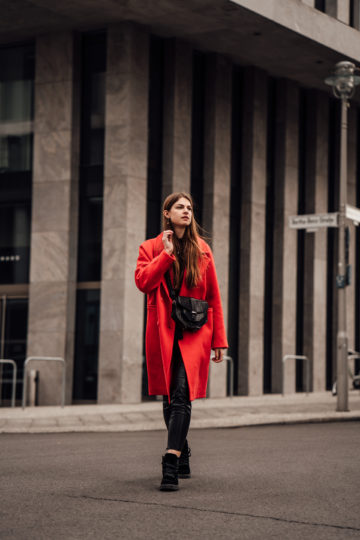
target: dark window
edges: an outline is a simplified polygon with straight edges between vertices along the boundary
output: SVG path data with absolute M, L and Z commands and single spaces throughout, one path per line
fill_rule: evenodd
M 77 290 L 76 327 L 75 354 L 74 359 L 74 367 L 73 400 L 92 401 L 97 400 L 98 362 L 99 336 L 100 308 L 100 290 L 86 290 Z
M 149 116 L 148 157 L 147 180 L 147 207 L 146 238 L 152 238 L 159 234 L 161 227 L 162 190 L 163 126 L 164 62 L 164 40 L 155 36 L 151 36 L 150 44 L 149 71 Z M 147 313 L 146 308 L 146 298 L 145 296 L 143 347 L 142 391 L 143 398 L 156 399 L 152 396 L 148 396 L 148 384 L 145 351 L 145 337 Z
M 356 255 L 355 268 L 353 268 L 353 274 L 355 281 L 355 292 L 356 296 L 355 305 L 355 345 L 356 351 L 360 352 L 360 227 L 355 227 Z M 360 151 L 357 154 L 357 165 L 356 174 L 357 178 L 356 187 L 357 185 L 356 201 L 357 207 L 360 208 Z M 357 110 L 357 144 L 359 144 L 360 138 L 360 109 Z M 355 373 L 359 375 L 360 369 L 360 360 L 355 360 Z
M 349 22 L 350 26 L 360 30 L 360 0 L 350 0 L 350 18 Z
M 163 148 L 162 144 L 163 134 L 163 108 L 164 64 L 164 40 L 153 35 L 150 42 L 149 87 L 149 126 L 148 149 L 147 206 L 147 214 L 146 237 L 149 238 L 154 237 L 159 234 L 161 225 L 162 167 L 162 156 Z
M 194 200 L 194 215 L 199 224 L 202 224 L 203 188 L 204 190 L 204 147 L 205 97 L 206 58 L 204 54 L 197 51 L 193 52 L 193 74 L 192 97 L 192 124 L 191 147 L 191 193 Z
M 326 340 L 326 387 L 329 391 L 336 378 L 336 338 L 337 316 L 336 280 L 337 242 L 337 231 L 329 226 L 327 233 L 327 303 Z M 334 212 L 338 210 L 339 195 L 338 190 L 339 168 L 339 137 L 340 115 L 340 102 L 335 99 L 330 100 L 329 123 L 329 139 L 328 178 L 328 212 Z
M 297 234 L 297 283 L 296 306 L 296 355 L 303 355 L 304 317 L 304 297 L 305 261 L 305 230 L 299 230 Z M 306 158 L 306 128 L 308 120 L 307 96 L 305 90 L 301 90 L 300 94 L 299 111 L 299 154 L 298 169 L 299 173 L 298 180 L 298 214 L 306 214 Z M 303 367 L 301 361 L 296 360 L 296 391 L 301 391 L 303 386 Z
M 0 284 L 7 284 L 27 283 L 29 279 L 29 268 L 31 221 L 32 163 L 33 141 L 33 109 L 34 69 L 34 45 L 22 45 L 17 47 L 5 48 L 0 48 L 0 197 Z
M 105 110 L 105 83 L 106 61 L 106 37 L 105 33 L 83 35 L 82 50 L 82 81 L 81 136 L 79 206 L 79 234 L 78 257 L 78 281 L 101 281 L 101 276 L 102 223 L 103 205 L 104 132 Z
M 231 150 L 231 186 L 230 209 L 230 236 L 229 240 L 230 248 L 229 273 L 228 316 L 228 331 L 229 349 L 228 354 L 233 358 L 234 364 L 234 386 L 233 390 L 234 394 L 238 394 L 238 374 L 239 370 L 238 366 L 239 362 L 238 348 L 239 344 L 239 306 L 240 284 L 240 248 L 241 226 L 241 207 L 242 201 L 241 197 L 242 185 L 241 173 L 242 165 L 242 135 L 243 85 L 243 74 L 241 68 L 234 66 L 232 81 L 232 117 Z
M 277 106 L 276 93 L 276 82 L 270 79 L 268 90 L 268 109 L 267 132 L 267 170 L 266 193 L 266 240 L 265 263 L 265 284 L 264 307 L 264 350 L 263 389 L 264 393 L 270 393 L 272 390 L 272 316 L 273 296 L 272 292 L 273 274 L 273 256 L 274 234 L 275 177 L 276 133 Z
M 22 393 L 23 365 L 26 356 L 27 323 L 28 319 L 28 298 L 11 298 L 4 296 L 0 298 L 0 349 L 2 358 L 15 360 L 17 367 L 16 399 L 21 401 Z M 2 383 L 0 389 L 1 403 L 9 406 L 12 394 L 12 387 L 13 367 L 5 363 L 0 369 Z
M 325 13 L 326 9 L 326 0 L 315 0 L 315 9 L 316 9 Z

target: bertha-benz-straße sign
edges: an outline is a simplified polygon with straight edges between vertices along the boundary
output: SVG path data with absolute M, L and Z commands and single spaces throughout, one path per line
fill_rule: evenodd
M 289 216 L 289 227 L 293 229 L 314 229 L 328 227 L 338 227 L 338 211 L 333 213 L 315 214 L 301 215 Z

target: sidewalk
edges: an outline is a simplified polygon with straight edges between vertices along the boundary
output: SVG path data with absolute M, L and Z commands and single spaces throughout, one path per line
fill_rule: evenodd
M 260 425 L 353 420 L 360 420 L 360 391 L 349 391 L 349 404 L 350 412 L 341 413 L 336 411 L 336 398 L 329 393 L 293 394 L 287 396 L 275 395 L 268 395 L 257 397 L 240 397 L 200 400 L 194 401 L 191 428 L 215 428 Z M 21 407 L 11 408 L 0 408 L 0 433 L 36 433 L 67 432 L 112 432 L 158 430 L 165 429 L 162 417 L 162 404 L 159 400 L 137 404 L 93 405 L 83 405 L 60 407 L 27 407 L 24 411 Z

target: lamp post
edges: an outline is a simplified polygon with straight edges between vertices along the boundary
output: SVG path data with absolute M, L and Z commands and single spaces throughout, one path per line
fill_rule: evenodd
M 326 79 L 325 83 L 331 86 L 335 97 L 341 99 L 341 128 L 340 151 L 340 178 L 339 223 L 338 262 L 336 282 L 338 293 L 338 312 L 337 335 L 337 411 L 349 411 L 348 402 L 348 341 L 346 325 L 346 272 L 345 249 L 345 217 L 347 198 L 347 109 L 349 105 L 348 101 L 353 95 L 355 91 L 355 87 L 360 83 L 360 76 L 356 75 L 357 68 L 352 62 L 346 61 L 342 61 L 335 65 L 334 74 Z

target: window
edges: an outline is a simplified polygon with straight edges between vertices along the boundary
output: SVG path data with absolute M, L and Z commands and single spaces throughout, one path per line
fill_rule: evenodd
M 102 223 L 103 201 L 104 132 L 105 110 L 106 37 L 104 33 L 86 35 L 83 37 L 82 56 L 83 71 L 82 76 L 81 144 L 80 161 L 79 212 L 78 278 L 80 282 L 101 281 Z
M 316 9 L 325 13 L 326 11 L 325 0 L 315 0 L 315 9 Z
M 7 284 L 29 283 L 29 270 L 31 214 L 32 170 L 33 133 L 34 52 L 33 45 L 0 48 L 0 212 L 0 284 Z
M 360 30 L 360 0 L 350 0 L 350 19 L 349 17 L 350 22 L 350 26 L 358 30 Z

